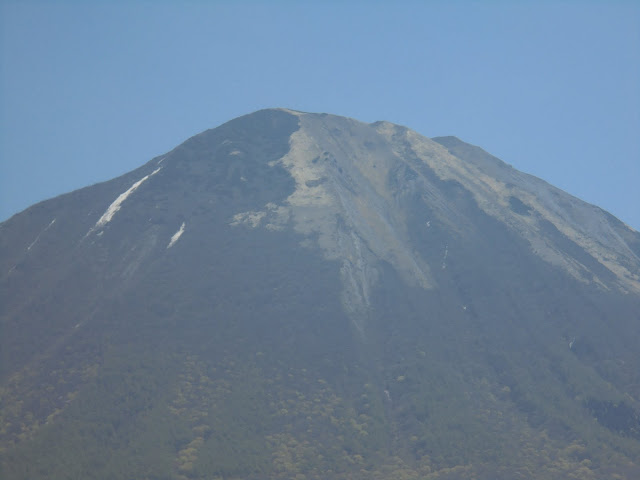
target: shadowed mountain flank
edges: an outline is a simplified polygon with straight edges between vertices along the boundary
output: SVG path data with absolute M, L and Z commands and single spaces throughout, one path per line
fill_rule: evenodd
M 123 176 L 39 203 L 0 224 L 0 459 L 3 479 L 384 479 L 639 478 L 640 467 L 640 235 L 614 217 L 454 137 L 426 138 L 407 128 L 386 122 L 366 123 L 338 116 L 273 109 L 254 112 L 202 133 Z

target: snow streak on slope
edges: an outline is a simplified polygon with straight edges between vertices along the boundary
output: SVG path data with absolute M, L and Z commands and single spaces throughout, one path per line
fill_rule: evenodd
M 141 185 L 149 178 L 159 172 L 163 167 L 159 167 L 150 174 L 145 176 L 136 182 L 127 190 L 118 196 L 107 209 L 94 226 L 89 230 L 88 235 L 97 229 L 103 227 L 112 220 L 113 216 L 119 211 L 124 201 Z
M 30 251 L 32 248 L 38 241 L 42 235 L 43 234 L 56 222 L 56 221 L 55 217 L 44 229 L 29 246 L 28 245 L 27 251 Z
M 185 222 L 183 222 L 179 230 L 172 236 L 168 245 L 167 244 L 167 249 L 170 248 L 177 242 L 184 232 L 185 228 Z

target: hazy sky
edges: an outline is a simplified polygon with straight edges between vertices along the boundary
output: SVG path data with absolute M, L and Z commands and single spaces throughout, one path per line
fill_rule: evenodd
M 521 170 L 540 177 L 578 197 L 600 206 L 640 231 L 640 2 L 330 2 L 195 2 L 97 2 L 37 2 L 0 0 L 0 221 L 38 201 L 124 173 L 165 152 L 196 133 L 257 109 L 280 106 L 305 111 L 334 113 L 367 121 L 386 120 L 408 126 L 426 136 L 453 135 L 479 146 Z

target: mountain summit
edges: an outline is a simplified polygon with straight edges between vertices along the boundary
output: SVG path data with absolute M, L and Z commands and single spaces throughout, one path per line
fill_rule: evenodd
M 128 174 L 38 204 L 0 224 L 1 425 L 0 455 L 5 478 L 162 479 L 554 479 L 639 478 L 640 464 L 640 234 L 608 214 L 454 137 L 426 138 L 409 129 L 386 122 L 368 124 L 338 116 L 272 109 L 247 115 L 200 134 Z

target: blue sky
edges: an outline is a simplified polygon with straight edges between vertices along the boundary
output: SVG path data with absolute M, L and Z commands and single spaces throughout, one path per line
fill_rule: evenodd
M 479 146 L 525 172 L 536 175 L 582 199 L 602 207 L 640 231 L 640 2 L 375 2 L 168 2 L 63 2 L 0 1 L 0 221 L 38 201 L 122 174 L 165 152 L 196 133 L 257 109 L 281 106 L 305 111 L 334 113 L 367 121 L 386 120 L 408 126 L 426 136 L 453 135 Z

